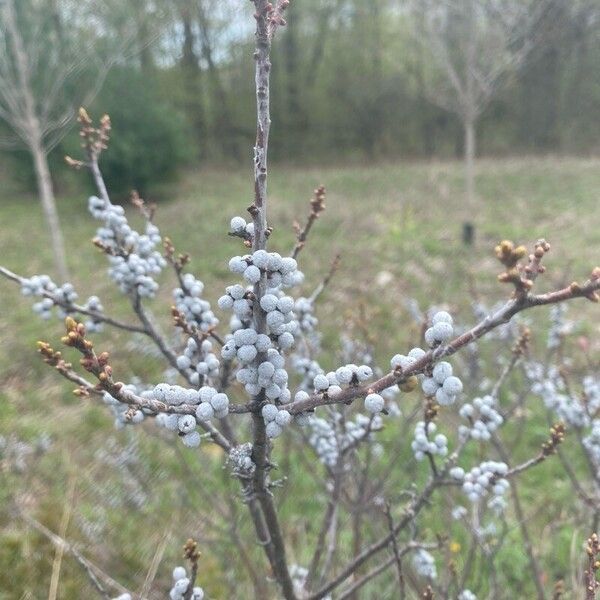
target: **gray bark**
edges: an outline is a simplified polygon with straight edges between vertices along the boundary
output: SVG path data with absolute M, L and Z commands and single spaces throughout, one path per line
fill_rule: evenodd
M 49 230 L 56 271 L 62 282 L 68 280 L 68 272 L 63 238 L 60 226 L 51 177 L 47 160 L 47 152 L 43 144 L 40 124 L 36 111 L 36 107 L 30 80 L 28 60 L 17 23 L 13 0 L 6 0 L 3 13 L 6 28 L 9 34 L 10 47 L 14 57 L 14 62 L 20 94 L 23 104 L 24 123 L 22 125 L 25 135 L 23 136 L 33 160 L 36 175 L 38 191 Z
M 51 175 L 49 170 L 46 152 L 38 141 L 33 141 L 29 148 L 33 158 L 39 196 L 50 235 L 52 249 L 56 270 L 62 283 L 69 280 L 69 274 L 66 259 L 64 241 L 63 237 L 56 205 Z

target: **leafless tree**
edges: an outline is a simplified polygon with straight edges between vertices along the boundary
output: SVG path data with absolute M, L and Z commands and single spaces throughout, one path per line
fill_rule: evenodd
M 50 233 L 56 271 L 63 281 L 68 279 L 67 264 L 51 175 L 48 163 L 48 154 L 63 138 L 76 113 L 75 109 L 78 105 L 88 103 L 98 91 L 112 61 L 101 56 L 86 39 L 85 28 L 90 26 L 85 19 L 83 3 L 71 10 L 65 4 L 32 2 L 17 3 L 13 0 L 3 0 L 0 5 L 0 117 L 10 128 L 16 137 L 2 140 L 4 146 L 24 145 L 31 155 L 36 177 L 38 192 Z M 110 53 L 116 58 L 126 46 L 117 44 L 117 50 Z
M 474 163 L 476 154 L 476 126 L 486 108 L 497 95 L 510 77 L 521 67 L 534 46 L 541 40 L 536 31 L 536 24 L 552 10 L 552 3 L 548 0 L 532 1 L 492 0 L 414 0 L 413 7 L 417 16 L 417 41 L 431 58 L 435 67 L 429 75 L 428 94 L 431 101 L 442 108 L 457 115 L 464 129 L 465 191 L 465 211 L 472 219 L 476 212 L 475 179 Z M 465 232 L 473 228 L 466 223 Z

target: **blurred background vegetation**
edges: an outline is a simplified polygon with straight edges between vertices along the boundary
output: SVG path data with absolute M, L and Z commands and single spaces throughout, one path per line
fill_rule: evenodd
M 182 168 L 206 164 L 249 163 L 254 131 L 251 5 L 235 0 L 132 0 L 126 3 L 107 2 L 101 11 L 95 2 L 77 2 L 76 19 L 67 0 L 43 0 L 45 29 L 55 27 L 55 33 L 39 43 L 56 44 L 57 36 L 82 38 L 98 59 L 111 55 L 111 66 L 89 108 L 94 114 L 110 113 L 116 131 L 111 151 L 102 167 L 112 188 L 121 191 L 135 187 L 144 193 Z M 287 14 L 288 26 L 282 29 L 275 42 L 272 89 L 272 160 L 306 164 L 346 161 L 367 161 L 457 157 L 463 154 L 464 136 L 460 120 L 453 112 L 440 108 L 433 84 L 440 75 L 440 65 L 428 57 L 419 38 L 419 9 L 428 11 L 427 4 L 398 0 L 305 0 L 293 2 Z M 539 37 L 524 61 L 511 71 L 499 92 L 486 106 L 477 129 L 477 147 L 481 156 L 502 156 L 519 154 L 596 154 L 600 145 L 600 38 L 598 26 L 600 3 L 596 0 L 523 0 L 530 14 L 543 6 L 534 25 Z M 5 177 L 34 190 L 28 156 L 11 148 L 0 155 Z M 96 60 L 80 67 L 91 72 L 69 83 L 64 95 L 78 101 L 97 68 Z M 51 152 L 50 163 L 56 165 L 78 144 L 73 129 Z M 65 169 L 52 169 L 58 187 L 66 185 Z M 18 1 L 17 11 L 26 11 L 37 0 Z M 459 19 L 445 33 L 461 27 Z M 498 9 L 508 11 L 503 2 L 497 1 Z M 120 42 L 122 50 L 114 57 L 114 49 Z
M 471 215 L 464 201 L 464 124 L 459 114 L 440 101 L 444 68 L 427 53 L 421 26 L 432 2 L 401 0 L 293 0 L 273 49 L 270 208 L 273 248 L 284 253 L 294 244 L 292 223 L 305 217 L 312 188 L 327 185 L 327 211 L 316 227 L 301 261 L 307 282 L 301 293 L 311 293 L 338 251 L 342 264 L 317 311 L 324 328 L 327 368 L 339 360 L 341 331 L 364 342 L 377 341 L 376 363 L 385 366 L 393 354 L 419 343 L 420 333 L 405 303 L 413 298 L 424 309 L 434 304 L 452 311 L 460 324 L 473 324 L 472 300 L 492 305 L 507 293 L 496 281 L 498 267 L 491 249 L 503 237 L 527 244 L 544 235 L 554 244 L 543 283 L 548 290 L 585 277 L 598 260 L 600 167 L 600 0 L 473 0 L 504 16 L 519 8 L 538 17 L 506 39 L 519 48 L 534 31 L 535 43 L 522 59 L 505 71 L 502 84 L 485 105 L 476 125 L 477 236 L 474 251 L 461 246 L 458 227 Z M 180 251 L 192 254 L 191 270 L 206 283 L 206 297 L 214 304 L 231 279 L 226 260 L 240 248 L 226 233 L 231 215 L 243 214 L 252 194 L 251 162 L 255 128 L 252 3 L 242 0 L 12 0 L 25 44 L 37 48 L 31 87 L 41 103 L 62 65 L 74 66 L 60 86 L 60 126 L 46 149 L 73 282 L 82 298 L 96 292 L 112 315 L 130 319 L 128 304 L 104 275 L 106 260 L 90 244 L 96 225 L 85 209 L 85 196 L 93 191 L 87 175 L 66 169 L 64 155 L 80 156 L 74 117 L 82 101 L 95 118 L 109 112 L 113 123 L 112 142 L 100 161 L 114 201 L 125 202 L 132 187 L 159 204 L 157 223 Z M 172 567 L 180 562 L 182 542 L 191 534 L 199 540 L 203 554 L 200 580 L 210 598 L 250 598 L 241 558 L 231 551 L 231 534 L 240 535 L 256 565 L 264 566 L 234 484 L 222 466 L 224 457 L 207 444 L 193 454 L 149 424 L 116 432 L 105 408 L 73 397 L 72 390 L 38 359 L 34 344 L 40 337 L 56 343 L 64 329 L 59 319 L 41 324 L 10 282 L 0 281 L 0 434 L 22 462 L 14 469 L 6 451 L 0 463 L 0 600 L 47 598 L 56 566 L 56 550 L 35 528 L 15 518 L 10 504 L 18 493 L 30 515 L 75 543 L 107 573 L 137 592 L 150 580 L 154 598 L 166 597 Z M 547 589 L 562 578 L 574 599 L 581 579 L 582 543 L 589 534 L 587 509 L 573 501 L 573 491 L 557 461 L 549 461 L 522 478 L 524 505 Z M 55 272 L 30 152 L 5 119 L 0 119 L 0 254 L 3 264 L 23 275 Z M 293 563 L 307 564 L 325 493 L 308 447 L 289 434 L 277 449 L 281 470 L 290 480 L 278 498 Z M 107 329 L 96 337 L 98 346 L 111 351 L 120 380 L 154 382 L 163 377 L 162 362 L 148 350 L 146 341 Z M 507 387 L 504 403 L 523 393 L 524 409 L 505 432 L 517 460 L 529 458 L 547 437 L 546 409 L 519 378 Z M 535 596 L 517 525 L 513 524 L 496 562 L 507 599 Z M 600 334 L 596 308 L 589 303 L 570 308 L 574 324 L 569 341 L 574 370 L 597 364 Z M 409 450 L 411 434 L 390 419 L 381 438 L 386 451 L 405 436 L 406 443 L 389 475 L 390 489 L 400 490 L 427 477 Z M 442 509 L 427 512 L 425 536 L 448 535 L 458 571 L 466 565 L 468 539 L 463 529 L 449 522 L 450 499 Z M 58 598 L 92 598 L 92 588 L 76 562 L 63 559 Z M 496 378 L 511 348 L 494 344 L 482 345 L 483 380 Z M 533 328 L 533 356 L 545 355 L 549 311 L 541 310 L 522 321 Z M 150 307 L 164 331 L 169 331 L 172 280 L 164 273 L 160 294 Z M 458 12 L 447 20 L 442 43 L 459 65 L 463 23 Z M 365 599 L 394 598 L 394 574 L 364 591 Z M 489 566 L 482 558 L 470 586 L 483 598 L 489 593 Z M 565 452 L 578 473 L 586 473 L 582 457 L 567 439 Z M 375 516 L 369 535 L 384 532 L 386 524 Z M 468 395 L 476 394 L 479 381 L 466 381 Z M 576 340 L 585 341 L 590 351 L 572 350 Z M 455 424 L 456 415 L 447 412 L 442 427 Z M 384 473 L 388 466 L 383 460 L 374 469 Z M 416 404 L 405 411 L 417 419 Z M 290 449 L 302 458 L 290 461 Z

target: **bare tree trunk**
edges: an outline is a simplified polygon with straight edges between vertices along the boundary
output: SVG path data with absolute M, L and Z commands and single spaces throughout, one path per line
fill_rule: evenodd
M 39 194 L 50 233 L 52 247 L 57 273 L 64 283 L 68 278 L 68 272 L 66 262 L 64 245 L 57 212 L 51 178 L 47 160 L 47 154 L 42 142 L 42 135 L 31 85 L 28 59 L 23 45 L 23 41 L 18 27 L 13 0 L 6 0 L 4 14 L 5 24 L 10 36 L 11 49 L 14 55 L 16 69 L 19 85 L 19 90 L 24 106 L 25 123 L 22 128 L 27 132 L 25 138 L 34 162 Z
M 55 199 L 52 181 L 48 165 L 46 153 L 41 144 L 38 140 L 34 140 L 30 146 L 30 151 L 33 159 L 37 182 L 38 192 L 50 234 L 52 248 L 56 271 L 62 283 L 68 281 L 69 275 L 66 260 L 64 242 L 61 230 Z
M 474 223 L 476 212 L 475 183 L 475 177 L 474 162 L 476 149 L 475 132 L 475 124 L 473 119 L 467 118 L 464 122 L 464 133 L 465 137 L 464 144 L 465 176 L 465 201 L 467 218 L 463 224 L 463 242 L 467 245 L 471 245 L 473 242 L 475 228 Z
M 468 119 L 464 125 L 465 140 L 464 147 L 465 171 L 466 193 L 466 201 L 467 209 L 470 215 L 474 214 L 476 209 L 475 200 L 475 181 L 474 162 L 476 149 L 475 132 L 475 125 L 473 120 Z

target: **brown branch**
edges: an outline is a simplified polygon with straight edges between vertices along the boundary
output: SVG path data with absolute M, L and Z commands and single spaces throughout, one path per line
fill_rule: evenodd
M 43 296 L 53 300 L 55 304 L 68 311 L 77 313 L 92 317 L 96 321 L 105 323 L 120 329 L 132 332 L 147 334 L 144 328 L 131 324 L 121 322 L 105 315 L 105 314 L 90 310 L 78 304 L 62 301 L 58 301 L 53 293 L 49 291 L 44 291 Z M 21 285 L 25 278 L 16 274 L 4 267 L 0 266 L 0 275 L 1 275 Z
M 320 406 L 335 404 L 347 404 L 356 398 L 363 397 L 368 393 L 381 391 L 398 383 L 401 379 L 424 372 L 434 363 L 457 352 L 463 347 L 475 341 L 497 327 L 508 322 L 516 314 L 532 307 L 552 304 L 577 298 L 584 298 L 593 299 L 596 293 L 600 288 L 600 267 L 592 272 L 592 278 L 582 285 L 572 284 L 560 290 L 537 295 L 532 294 L 519 298 L 512 298 L 494 313 L 489 315 L 472 328 L 459 336 L 447 344 L 428 351 L 425 355 L 400 373 L 392 372 L 369 384 L 362 386 L 353 386 L 345 389 L 333 398 L 320 394 L 314 394 L 308 399 L 290 403 L 284 408 L 293 414 L 307 411 L 311 411 Z
M 299 225 L 296 226 L 297 236 L 297 240 L 291 256 L 296 259 L 301 250 L 304 248 L 308 235 L 312 227 L 321 214 L 325 209 L 325 187 L 322 185 L 315 189 L 310 203 L 311 209 L 305 225 L 301 230 Z
M 396 562 L 399 566 L 402 557 L 413 550 L 420 549 L 435 549 L 439 546 L 436 544 L 427 544 L 412 542 L 400 549 L 392 556 L 367 573 L 355 582 L 347 589 L 342 592 L 337 600 L 346 600 L 352 597 L 356 592 L 370 581 L 385 571 Z M 396 536 L 392 538 L 395 540 Z
M 401 519 L 395 524 L 393 530 L 379 540 L 366 547 L 347 564 L 335 577 L 313 594 L 309 596 L 308 600 L 319 600 L 323 598 L 340 585 L 349 577 L 353 575 L 359 567 L 390 544 L 393 537 L 406 528 L 416 517 L 423 507 L 427 505 L 432 494 L 442 483 L 445 475 L 455 463 L 466 442 L 463 441 L 446 461 L 437 478 L 431 478 L 418 496 L 413 498 Z
M 253 219 L 254 231 L 252 247 L 254 251 L 266 249 L 267 237 L 267 163 L 270 123 L 270 61 L 271 41 L 277 26 L 286 24 L 281 15 L 289 3 L 289 0 L 279 0 L 274 6 L 267 0 L 253 0 L 256 18 L 255 79 L 257 120 L 256 139 L 254 150 L 254 202 L 248 209 Z M 286 552 L 278 517 L 268 485 L 267 473 L 271 466 L 269 458 L 270 449 L 265 430 L 265 423 L 258 409 L 263 400 L 264 392 L 253 399 L 252 427 L 253 443 L 252 458 L 256 468 L 253 475 L 251 495 L 258 500 L 268 535 L 266 540 L 265 549 L 276 579 L 286 600 L 295 600 L 296 597 L 287 564 Z M 260 305 L 260 300 L 266 292 L 267 276 L 266 271 L 254 286 L 253 321 L 254 328 L 259 334 L 267 332 L 266 315 Z M 259 353 L 255 360 L 256 365 L 265 358 L 264 353 Z M 255 525 L 258 533 L 258 523 L 255 516 Z

